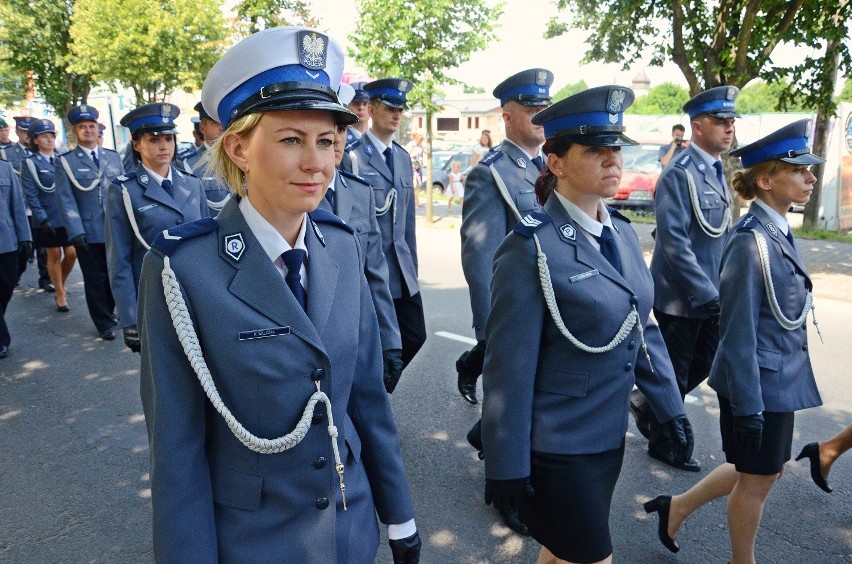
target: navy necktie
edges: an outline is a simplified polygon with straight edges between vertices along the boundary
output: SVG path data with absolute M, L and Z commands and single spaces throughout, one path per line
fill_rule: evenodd
M 785 235 L 786 238 L 789 242 L 791 246 L 795 249 L 796 247 L 794 240 L 794 237 L 792 232 L 792 228 L 788 226 L 788 230 L 786 236 Z
M 52 167 L 54 164 L 54 157 L 52 156 L 50 157 L 49 158 L 49 162 Z
M 385 160 L 392 177 L 394 176 L 394 169 L 393 154 L 392 149 L 390 146 L 385 149 L 383 153 L 385 157 Z
M 91 156 L 95 165 L 95 167 L 99 169 L 99 160 L 97 156 L 97 152 L 94 150 L 91 151 Z
M 300 270 L 306 255 L 306 251 L 301 249 L 292 249 L 285 252 L 281 255 L 282 260 L 287 270 L 285 281 L 303 310 L 306 310 L 306 293 L 301 283 L 301 277 Z
M 325 198 L 329 203 L 331 207 L 332 211 L 336 213 L 335 202 L 335 190 L 330 187 L 326 190 Z
M 544 162 L 541 156 L 539 155 L 532 159 L 533 164 L 536 166 L 539 172 L 543 172 L 545 167 Z
M 172 191 L 172 182 L 168 179 L 164 179 L 161 184 L 162 188 L 166 191 L 169 196 L 173 196 Z
M 603 226 L 602 232 L 600 236 L 595 238 L 598 242 L 600 246 L 600 251 L 610 264 L 621 274 L 622 272 L 622 268 L 619 254 L 611 229 L 607 226 Z
M 716 176 L 719 183 L 722 188 L 726 187 L 723 171 L 722 165 L 721 161 L 716 161 L 713 165 L 716 172 Z

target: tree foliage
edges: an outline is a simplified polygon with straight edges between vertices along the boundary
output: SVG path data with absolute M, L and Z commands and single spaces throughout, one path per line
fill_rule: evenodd
M 4 0 L 0 5 L 0 64 L 19 85 L 26 87 L 30 72 L 36 92 L 62 117 L 74 105 L 85 102 L 90 88 L 90 78 L 87 73 L 73 70 L 69 64 L 72 58 L 70 31 L 72 15 L 76 3 L 72 0 Z
M 234 9 L 239 22 L 243 28 L 241 35 L 249 35 L 270 27 L 293 25 L 303 25 L 317 28 L 319 22 L 311 13 L 309 3 L 302 0 L 241 0 L 236 5 Z
M 627 113 L 650 115 L 681 115 L 683 106 L 690 96 L 688 91 L 684 88 L 669 82 L 665 82 L 651 88 L 646 95 L 637 98 L 633 105 L 628 108 Z
M 589 88 L 585 80 L 580 79 L 580 81 L 568 84 L 559 89 L 551 98 L 554 103 L 562 100 L 568 97 L 588 89 Z
M 0 107 L 8 108 L 21 102 L 25 99 L 28 79 L 19 72 L 14 69 L 7 61 L 0 59 Z
M 73 68 L 106 83 L 118 82 L 125 87 L 133 90 L 137 104 L 163 100 L 176 89 L 199 89 L 207 72 L 220 55 L 226 36 L 226 29 L 222 20 L 220 0 L 93 0 L 78 0 L 71 31 L 75 56 Z
M 846 79 L 843 86 L 842 90 L 838 96 L 837 99 L 838 102 L 852 102 L 852 79 Z
M 757 114 L 787 111 L 792 112 L 802 112 L 813 111 L 813 108 L 806 108 L 801 96 L 792 98 L 782 105 L 781 98 L 784 92 L 791 87 L 786 79 L 782 79 L 782 81 L 769 83 L 761 80 L 754 81 L 741 90 L 736 102 L 736 106 L 739 113 L 744 114 Z
M 462 2 L 451 0 L 359 0 L 358 5 L 360 17 L 354 32 L 349 38 L 353 45 L 348 54 L 371 75 L 377 77 L 393 76 L 411 79 L 416 84 L 408 97 L 411 102 L 422 105 L 426 111 L 427 132 L 427 151 L 431 156 L 431 116 L 441 107 L 433 100 L 442 95 L 441 85 L 460 83 L 447 73 L 468 60 L 471 54 L 486 47 L 495 37 L 494 30 L 502 11 L 502 4 L 491 8 L 482 0 L 469 0 Z M 431 195 L 427 200 L 427 217 L 431 220 Z M 432 190 L 430 178 L 426 190 Z

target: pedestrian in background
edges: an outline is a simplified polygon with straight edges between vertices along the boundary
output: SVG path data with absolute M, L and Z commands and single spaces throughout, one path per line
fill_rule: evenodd
M 451 170 L 448 179 L 448 188 L 447 192 L 448 202 L 447 211 L 448 213 L 452 211 L 452 206 L 454 198 L 458 198 L 460 205 L 463 205 L 464 192 L 463 177 L 461 170 L 461 163 L 457 161 L 452 163 Z
M 677 124 L 672 127 L 672 142 L 660 146 L 659 151 L 658 160 L 664 168 L 670 161 L 680 155 L 685 150 L 688 145 L 688 141 L 684 139 L 685 127 L 681 124 Z
M 747 214 L 739 220 L 727 241 L 722 258 L 720 283 L 721 337 L 708 382 L 718 395 L 722 444 L 726 460 L 687 492 L 672 497 L 664 495 L 645 503 L 645 510 L 659 513 L 658 537 L 672 553 L 680 548 L 674 537 L 692 512 L 712 500 L 729 494 L 727 513 L 733 564 L 753 563 L 755 541 L 766 498 L 790 458 L 795 411 L 821 405 L 808 350 L 806 319 L 812 308 L 812 282 L 800 256 L 786 214 L 792 204 L 807 204 L 816 179 L 809 166 L 825 162 L 808 150 L 811 120 L 800 120 L 730 153 L 741 158 L 744 169 L 736 173 L 732 187 L 743 200 L 754 200 Z
M 489 130 L 483 130 L 481 134 L 479 142 L 474 146 L 469 168 L 471 169 L 490 151 L 493 146 L 493 143 L 491 138 L 491 134 Z

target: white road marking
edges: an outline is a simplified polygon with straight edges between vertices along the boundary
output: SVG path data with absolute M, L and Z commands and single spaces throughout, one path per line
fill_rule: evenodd
M 476 345 L 477 341 L 472 338 L 445 331 L 439 331 L 434 334 L 438 336 L 457 341 L 470 345 Z

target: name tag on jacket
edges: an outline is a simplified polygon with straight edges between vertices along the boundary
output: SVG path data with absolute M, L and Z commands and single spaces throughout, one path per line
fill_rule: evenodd
M 239 341 L 279 336 L 289 335 L 291 331 L 289 326 L 279 327 L 267 329 L 244 331 L 239 332 Z
M 595 269 L 589 271 L 569 277 L 570 283 L 574 283 L 590 278 L 599 274 L 599 271 Z

